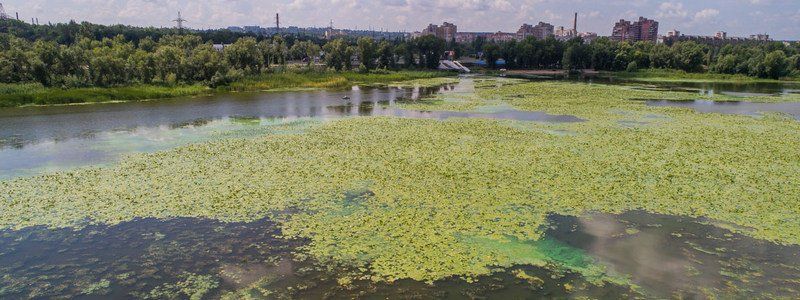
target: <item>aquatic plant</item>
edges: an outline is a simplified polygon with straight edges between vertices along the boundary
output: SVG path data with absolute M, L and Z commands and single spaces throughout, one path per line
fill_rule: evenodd
M 199 143 L 157 153 L 132 156 L 114 166 L 65 172 L 0 182 L 0 227 L 17 228 L 38 225 L 67 227 L 90 223 L 118 223 L 140 217 L 200 217 L 231 221 L 250 221 L 275 213 L 287 237 L 306 238 L 311 242 L 301 250 L 321 261 L 360 267 L 378 280 L 414 279 L 430 281 L 451 276 L 472 277 L 492 272 L 492 267 L 520 264 L 551 264 L 597 279 L 592 282 L 624 282 L 584 257 L 541 239 L 547 214 L 580 215 L 590 211 L 615 212 L 638 209 L 660 213 L 704 217 L 736 224 L 744 234 L 781 243 L 800 244 L 800 184 L 800 122 L 776 115 L 761 117 L 695 113 L 688 109 L 646 106 L 639 98 L 688 97 L 679 93 L 665 93 L 602 85 L 542 82 L 482 86 L 474 94 L 448 95 L 452 101 L 418 102 L 408 106 L 467 111 L 489 105 L 509 105 L 517 109 L 574 115 L 587 120 L 581 123 L 559 124 L 479 119 L 450 119 L 445 121 L 379 117 L 351 118 L 313 125 L 301 134 L 264 136 Z
M 140 298 L 147 299 L 179 299 L 202 300 L 210 292 L 216 289 L 219 285 L 219 281 L 211 275 L 200 275 L 192 273 L 186 273 L 181 276 L 184 279 L 175 283 L 170 283 L 164 284 L 155 288 L 148 294 L 138 295 Z
M 441 86 L 449 84 L 454 84 L 459 82 L 459 79 L 454 77 L 439 77 L 437 78 L 432 78 L 418 79 L 402 81 L 396 81 L 388 84 L 388 86 L 393 87 L 403 88 L 424 87 L 434 87 Z

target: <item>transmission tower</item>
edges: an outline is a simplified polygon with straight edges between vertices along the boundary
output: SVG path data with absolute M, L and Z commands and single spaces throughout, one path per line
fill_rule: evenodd
M 171 21 L 178 23 L 177 24 L 177 28 L 179 29 L 183 29 L 183 23 L 186 22 L 187 22 L 187 20 L 182 18 L 181 16 L 181 12 L 179 11 L 178 10 L 178 15 L 177 19 Z
M 0 19 L 8 19 L 9 17 L 6 13 L 2 4 L 1 2 L 0 5 Z

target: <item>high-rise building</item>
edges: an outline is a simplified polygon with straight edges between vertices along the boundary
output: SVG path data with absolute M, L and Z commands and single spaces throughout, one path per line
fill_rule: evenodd
M 619 41 L 647 41 L 656 42 L 658 37 L 658 28 L 659 24 L 657 21 L 641 17 L 637 20 L 639 21 L 632 22 L 622 19 L 616 23 L 612 31 L 612 39 Z
M 631 32 L 631 22 L 623 19 L 620 19 L 614 26 L 611 37 L 612 40 L 623 41 L 630 40 L 632 36 L 630 30 Z
M 751 35 L 750 38 L 752 40 L 767 42 L 771 40 L 769 35 L 765 33 L 766 34 L 759 34 Z
M 522 40 L 528 37 L 534 37 L 538 39 L 544 39 L 550 36 L 554 36 L 554 26 L 548 23 L 540 22 L 536 25 L 523 24 L 517 32 L 517 39 Z
M 430 24 L 422 31 L 422 35 L 434 35 L 449 42 L 455 39 L 458 33 L 456 24 L 445 22 L 441 26 Z

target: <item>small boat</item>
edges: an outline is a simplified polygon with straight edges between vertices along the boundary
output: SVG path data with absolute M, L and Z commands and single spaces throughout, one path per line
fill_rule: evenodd
M 350 97 L 349 96 L 345 96 L 341 98 L 344 100 L 350 100 Z

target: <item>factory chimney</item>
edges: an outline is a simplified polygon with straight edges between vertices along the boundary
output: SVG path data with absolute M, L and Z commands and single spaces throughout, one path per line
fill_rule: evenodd
M 576 34 L 577 32 L 577 22 L 578 14 L 579 13 L 575 12 L 574 19 L 573 29 Z

